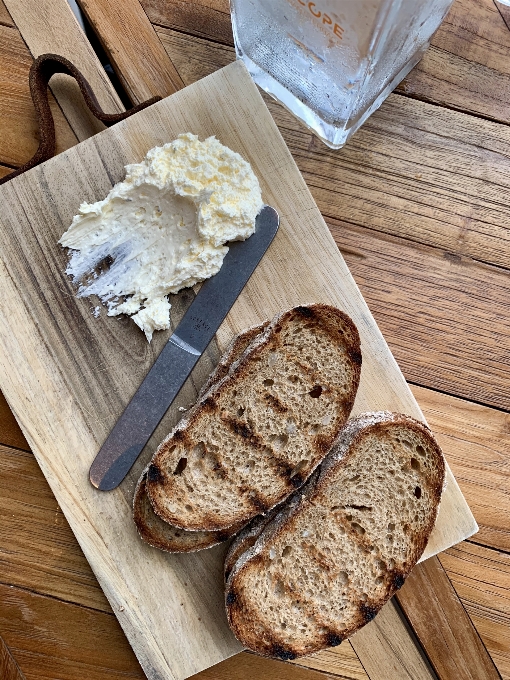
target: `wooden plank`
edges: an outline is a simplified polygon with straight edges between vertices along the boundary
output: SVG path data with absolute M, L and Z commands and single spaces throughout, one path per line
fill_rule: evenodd
M 349 669 L 339 669 L 340 673 L 324 673 L 284 662 L 263 658 L 247 652 L 243 652 L 232 657 L 193 676 L 191 680 L 304 680 L 359 680 L 368 680 L 366 673 L 361 674 L 351 674 Z
M 368 680 L 368 676 L 349 640 L 337 647 L 324 650 L 308 657 L 303 658 L 290 662 L 296 665 L 321 671 L 342 677 L 351 678 L 354 680 Z
M 4 395 L 0 391 L 0 445 L 9 446 L 29 451 L 29 447 L 24 436 L 5 399 Z
M 450 255 L 438 249 L 423 246 L 337 221 L 328 220 L 329 227 L 378 323 L 407 379 L 418 384 L 506 410 L 510 397 L 510 375 L 508 369 L 509 338 L 505 321 L 510 312 L 510 290 L 507 272 L 495 267 Z
M 116 619 L 110 614 L 62 602 L 56 599 L 41 596 L 26 590 L 0 584 L 0 630 L 5 641 L 27 680 L 48 680 L 55 677 L 64 680 L 145 680 L 145 676 Z
M 396 678 L 400 680 L 437 680 L 435 673 L 420 648 L 394 600 L 390 600 L 384 606 L 374 620 L 358 631 L 350 640 L 355 651 L 361 660 L 369 677 L 375 680 L 379 679 Z
M 509 633 L 510 619 L 510 555 L 468 542 L 464 542 L 440 555 L 441 563 L 447 571 L 453 585 L 503 678 L 510 678 L 510 637 Z
M 197 1 L 187 0 L 139 0 L 152 24 L 175 30 L 208 39 L 228 45 L 233 45 L 233 37 L 228 0 L 201 0 Z
M 101 41 L 121 82 L 133 104 L 138 104 L 156 95 L 167 96 L 182 88 L 183 83 L 171 60 L 167 55 L 138 0 L 79 0 L 79 4 Z
M 458 482 L 479 525 L 480 529 L 474 540 L 487 546 L 510 552 L 510 525 L 509 521 L 510 501 L 510 463 L 508 459 L 510 444 L 510 416 L 503 412 L 413 385 L 412 390 L 430 426 L 437 437 Z
M 499 674 L 480 637 L 445 572 L 438 558 L 434 557 L 416 566 L 400 591 L 396 593 L 396 598 L 424 649 L 434 669 L 441 680 L 491 680 L 498 680 Z
M 14 23 L 3 1 L 4 0 L 0 0 L 0 24 L 7 26 L 14 27 Z
M 56 53 L 69 59 L 83 74 L 91 86 L 103 110 L 109 114 L 125 110 L 92 48 L 75 18 L 66 0 L 3 0 L 32 55 L 36 57 L 44 53 Z M 76 82 L 68 76 L 58 73 L 51 80 L 51 89 L 60 105 L 76 136 L 81 141 L 104 129 L 104 125 L 92 116 L 85 104 Z
M 1 165 L 0 166 L 0 178 L 1 178 L 9 174 L 13 171 L 13 168 L 8 167 Z
M 142 158 L 147 149 L 171 138 L 184 129 L 192 129 L 202 137 L 215 133 L 222 141 L 248 158 L 261 182 L 264 198 L 279 210 L 282 220 L 278 235 L 217 335 L 222 348 L 234 333 L 283 308 L 304 301 L 312 288 L 318 300 L 333 302 L 347 311 L 359 325 L 364 351 L 363 372 L 355 409 L 386 408 L 422 416 L 366 307 L 256 89 L 239 62 L 131 118 L 6 184 L 0 190 L 4 208 L 2 216 L 2 319 L 0 330 L 3 360 L 2 387 L 65 514 L 116 613 L 123 605 L 122 625 L 148 671 L 181 677 L 225 657 L 238 649 L 227 628 L 224 615 L 221 552 L 213 549 L 197 555 L 169 556 L 152 551 L 137 540 L 129 506 L 134 480 L 132 476 L 122 488 L 108 494 L 98 494 L 87 481 L 87 470 L 100 445 L 169 333 L 161 333 L 150 347 L 128 319 L 125 323 L 103 315 L 96 320 L 90 313 L 90 302 L 74 297 L 72 285 L 65 275 L 66 254 L 55 244 L 83 200 L 99 199 L 124 173 L 123 164 Z M 430 555 L 477 528 L 455 482 L 450 476 L 437 523 L 427 549 Z M 167 621 L 177 619 L 170 631 Z
M 25 680 L 25 677 L 19 668 L 8 647 L 5 643 L 2 637 L 0 637 L 0 677 L 4 680 Z
M 29 89 L 28 76 L 33 60 L 24 43 L 17 29 L 0 25 L 0 98 L 2 102 L 0 113 L 0 162 L 17 167 L 30 159 L 38 148 L 38 125 Z M 55 123 L 57 152 L 61 152 L 76 144 L 77 139 L 50 92 L 49 102 Z M 0 170 L 2 176 L 10 172 L 11 168 L 4 168 Z
M 323 215 L 405 238 L 414 242 L 429 244 L 460 255 L 510 268 L 510 127 L 396 95 L 392 95 L 341 150 L 334 152 L 321 143 L 282 107 L 268 97 L 266 102 Z M 157 27 L 158 34 L 186 84 L 193 82 L 234 60 L 234 51 L 229 47 Z
M 507 123 L 510 121 L 510 114 L 507 103 L 510 97 L 510 33 L 496 7 L 493 0 L 455 0 L 445 20 L 433 38 L 431 46 L 420 63 L 407 77 L 398 90 L 414 97 L 423 98 L 435 103 Z
M 34 457 L 31 453 L 0 446 L 0 580 L 5 583 L 28 589 L 56 598 L 107 612 L 111 610 L 77 542 Z

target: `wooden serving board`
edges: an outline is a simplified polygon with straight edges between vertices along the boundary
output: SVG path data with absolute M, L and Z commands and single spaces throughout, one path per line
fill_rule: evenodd
M 140 542 L 131 518 L 131 501 L 137 476 L 164 434 L 180 418 L 182 408 L 188 406 L 233 334 L 293 305 L 317 301 L 334 303 L 354 319 L 362 339 L 363 369 L 354 411 L 387 409 L 424 418 L 343 260 L 269 112 L 242 64 L 236 62 L 0 187 L 0 385 L 62 509 L 149 678 L 185 678 L 241 650 L 229 631 L 223 609 L 222 564 L 223 546 L 193 555 L 169 556 Z M 88 469 L 99 448 L 171 333 L 158 332 L 150 346 L 131 320 L 92 315 L 93 301 L 75 298 L 75 291 L 65 273 L 68 255 L 57 243 L 83 201 L 102 200 L 114 183 L 124 178 L 124 164 L 141 161 L 149 148 L 166 143 L 187 130 L 205 138 L 211 134 L 249 160 L 260 181 L 265 202 L 274 206 L 281 215 L 281 228 L 275 240 L 213 342 L 121 488 L 107 494 L 96 491 L 88 482 Z M 478 527 L 450 471 L 439 517 L 424 557 L 430 556 L 473 534 Z M 194 295 L 190 290 L 173 298 L 172 323 L 176 324 Z

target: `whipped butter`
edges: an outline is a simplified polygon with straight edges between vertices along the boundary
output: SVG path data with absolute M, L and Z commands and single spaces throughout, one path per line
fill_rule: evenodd
M 263 206 L 259 183 L 248 162 L 213 137 L 201 142 L 195 134 L 182 134 L 173 142 L 151 149 L 141 163 L 127 165 L 125 180 L 116 184 L 105 199 L 92 204 L 83 203 L 69 228 L 58 243 L 72 250 L 66 273 L 81 285 L 77 294 L 81 297 L 95 295 L 106 305 L 110 316 L 128 314 L 144 332 L 150 343 L 154 330 L 167 329 L 170 325 L 170 305 L 167 296 L 206 279 L 218 272 L 229 248 L 224 244 L 232 240 L 244 240 L 254 232 L 256 216 Z

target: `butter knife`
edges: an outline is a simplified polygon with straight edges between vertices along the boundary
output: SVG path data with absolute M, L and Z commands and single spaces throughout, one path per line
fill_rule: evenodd
M 92 485 L 103 492 L 116 488 L 126 476 L 164 415 L 172 403 L 200 357 L 205 350 L 275 236 L 279 225 L 278 213 L 271 206 L 265 206 L 256 218 L 256 228 L 254 234 L 244 241 L 230 243 L 228 252 L 218 273 L 203 283 L 202 287 L 135 394 L 122 414 L 93 461 L 89 475 Z

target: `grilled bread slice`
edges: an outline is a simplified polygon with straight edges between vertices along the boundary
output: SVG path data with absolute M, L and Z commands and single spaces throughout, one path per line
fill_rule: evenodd
M 146 483 L 146 470 L 138 482 L 135 494 L 133 513 L 135 523 L 141 538 L 152 546 L 168 552 L 194 552 L 211 547 L 228 539 L 237 531 L 241 529 L 243 525 L 238 525 L 223 532 L 201 531 L 187 531 L 176 527 L 166 522 L 154 513 L 145 487 Z
M 136 487 L 133 502 L 133 517 L 141 538 L 152 546 L 168 552 L 194 552 L 208 548 L 226 540 L 243 527 L 244 522 L 221 532 L 207 531 L 187 531 L 176 527 L 166 522 L 154 513 L 146 489 L 147 467 L 143 472 Z M 201 395 L 205 394 L 214 384 L 226 376 L 232 364 L 238 360 L 251 343 L 267 326 L 267 321 L 236 336 L 226 351 L 215 369 L 201 390 Z
M 423 552 L 435 522 L 444 481 L 445 467 L 441 450 L 427 427 L 408 416 L 379 412 L 360 416 L 350 421 L 315 474 L 259 533 L 247 529 L 234 541 L 227 556 L 226 610 L 231 628 L 243 645 L 262 655 L 291 659 L 337 645 L 373 618 L 382 606 L 402 584 Z
M 357 331 L 349 317 L 334 307 L 322 304 L 297 307 L 278 315 L 232 367 L 226 376 L 209 390 L 159 447 L 148 469 L 147 488 L 153 508 L 162 519 L 178 527 L 190 530 L 221 531 L 266 512 L 303 484 L 328 451 L 350 413 L 359 383 L 361 363 L 360 341 Z

